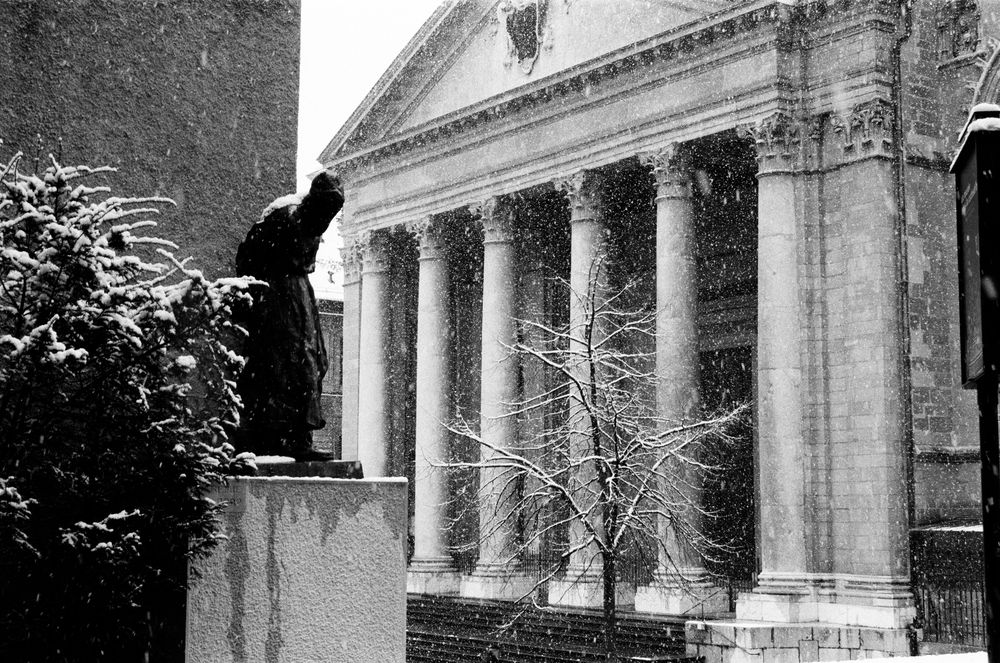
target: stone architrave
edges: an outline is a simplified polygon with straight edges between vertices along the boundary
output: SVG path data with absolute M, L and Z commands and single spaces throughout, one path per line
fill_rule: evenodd
M 581 336 L 590 316 L 591 307 L 599 305 L 606 295 L 607 279 L 608 231 L 604 216 L 603 191 L 603 178 L 594 171 L 580 171 L 555 182 L 556 188 L 565 193 L 571 210 L 570 299 L 569 313 L 570 325 L 570 349 L 579 352 L 586 348 Z M 597 607 L 603 604 L 602 559 L 596 545 L 590 544 L 572 554 L 564 579 L 549 581 L 549 602 L 555 605 L 583 607 Z M 570 446 L 572 454 L 590 454 L 592 428 L 582 402 L 574 402 L 572 393 L 569 410 Z M 572 548 L 582 543 L 587 535 L 585 526 L 577 520 L 570 523 L 569 544 Z M 616 600 L 620 605 L 630 605 L 634 599 L 631 589 L 619 583 Z M 587 380 L 588 366 L 580 364 L 577 377 L 583 381 Z M 595 476 L 577 476 L 580 482 L 595 481 Z M 595 522 L 591 524 L 597 532 L 603 529 L 603 522 Z M 602 331 L 596 330 L 594 334 L 597 338 Z
M 448 480 L 443 464 L 448 462 L 450 405 L 451 361 L 448 276 L 447 256 L 442 221 L 427 217 L 409 225 L 409 230 L 417 237 L 420 249 L 417 322 L 416 397 L 414 536 L 414 551 L 408 571 L 407 591 L 411 593 L 443 595 L 457 593 L 459 589 L 459 576 L 448 550 L 447 520 Z
M 343 294 L 344 298 L 343 321 L 342 388 L 343 398 L 341 426 L 342 430 L 342 450 L 341 457 L 346 460 L 358 460 L 358 390 L 359 368 L 359 344 L 361 293 L 361 261 L 360 248 L 353 236 L 347 236 L 340 251 L 344 272 Z
M 657 240 L 656 263 L 657 321 L 656 353 L 657 411 L 667 427 L 674 427 L 695 421 L 699 413 L 699 370 L 695 239 L 691 193 L 689 156 L 684 145 L 673 143 L 661 149 L 640 154 L 640 162 L 651 167 L 656 183 Z M 711 583 L 700 554 L 679 537 L 675 529 L 661 522 L 662 547 L 659 551 L 659 563 L 651 585 L 637 589 L 635 602 L 637 610 L 667 614 L 686 614 L 727 610 L 728 597 Z M 701 504 L 701 480 L 677 465 L 669 471 L 689 486 L 691 503 Z M 697 531 L 702 528 L 697 509 L 684 516 Z
M 387 378 L 386 347 L 388 327 L 387 303 L 388 269 L 388 238 L 384 230 L 362 232 L 357 240 L 362 259 L 358 389 L 358 458 L 362 463 L 365 478 L 386 476 L 387 437 L 389 428 L 389 412 L 386 400 L 386 382 Z
M 508 349 L 516 342 L 516 260 L 513 242 L 515 212 L 509 200 L 494 197 L 470 207 L 470 211 L 480 219 L 484 234 L 480 429 L 483 444 L 480 448 L 482 467 L 480 471 L 480 531 L 479 558 L 474 573 L 462 578 L 461 595 L 467 597 L 513 600 L 521 599 L 532 591 L 534 582 L 517 569 L 515 530 L 509 518 L 512 495 L 503 469 L 489 467 L 490 460 L 498 455 L 494 449 L 515 448 L 517 431 L 515 418 L 509 416 L 511 405 L 518 400 L 518 362 Z

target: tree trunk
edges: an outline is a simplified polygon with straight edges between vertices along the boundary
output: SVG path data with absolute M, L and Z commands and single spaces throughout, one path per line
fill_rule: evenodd
M 616 584 L 616 555 L 612 552 L 603 554 L 603 602 L 604 626 L 604 637 L 606 660 L 610 663 L 618 662 L 617 641 Z

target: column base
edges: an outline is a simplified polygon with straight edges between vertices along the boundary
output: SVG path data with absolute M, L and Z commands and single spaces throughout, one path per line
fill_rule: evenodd
M 455 595 L 459 593 L 460 583 L 460 576 L 455 568 L 454 563 L 451 557 L 441 557 L 443 558 L 412 559 L 408 568 L 406 589 L 407 593 L 433 595 Z
M 729 612 L 729 597 L 725 589 L 714 585 L 703 569 L 698 569 L 682 576 L 662 570 L 656 572 L 650 585 L 637 588 L 635 595 L 635 610 L 657 614 L 701 616 L 708 614 L 725 613 Z
M 767 573 L 760 576 L 757 587 L 751 592 L 741 594 L 736 605 L 736 619 L 782 623 L 797 623 L 818 622 L 836 625 L 870 627 L 884 629 L 905 629 L 914 621 L 916 610 L 908 580 L 902 578 L 865 576 L 793 574 Z
M 565 578 L 561 580 L 551 579 L 548 584 L 548 604 L 568 607 L 595 608 L 602 608 L 604 594 L 603 581 L 600 571 L 575 572 L 572 567 L 568 570 Z M 635 601 L 636 591 L 633 586 L 619 581 L 616 585 L 616 605 L 620 607 L 632 607 Z
M 520 601 L 532 595 L 535 590 L 536 580 L 528 576 L 516 572 L 512 565 L 502 564 L 478 564 L 473 574 L 461 576 L 460 593 L 461 597 L 510 601 Z

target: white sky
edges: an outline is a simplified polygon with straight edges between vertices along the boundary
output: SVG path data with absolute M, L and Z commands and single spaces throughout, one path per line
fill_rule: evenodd
M 299 190 L 305 189 L 308 183 L 305 176 L 321 167 L 316 158 L 411 38 L 442 0 L 301 0 L 301 40 L 297 175 Z M 328 275 L 329 265 L 322 262 L 337 258 L 338 237 L 331 231 L 324 239 L 313 283 L 319 297 L 342 298 L 339 284 L 331 284 Z

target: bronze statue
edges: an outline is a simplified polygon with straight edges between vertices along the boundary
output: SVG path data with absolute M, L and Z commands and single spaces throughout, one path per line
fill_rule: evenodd
M 343 205 L 344 197 L 340 180 L 324 172 L 313 178 L 309 192 L 299 201 L 294 197 L 279 198 L 265 210 L 260 221 L 254 224 L 238 249 L 236 260 L 237 274 L 254 277 L 268 284 L 251 287 L 254 303 L 247 324 L 249 335 L 244 354 L 248 360 L 237 384 L 244 406 L 237 445 L 258 454 L 289 455 L 300 461 L 333 459 L 331 455 L 313 449 L 312 431 L 326 426 L 321 409 L 322 381 L 328 366 L 317 303 L 307 275 L 313 271 L 321 237 Z

